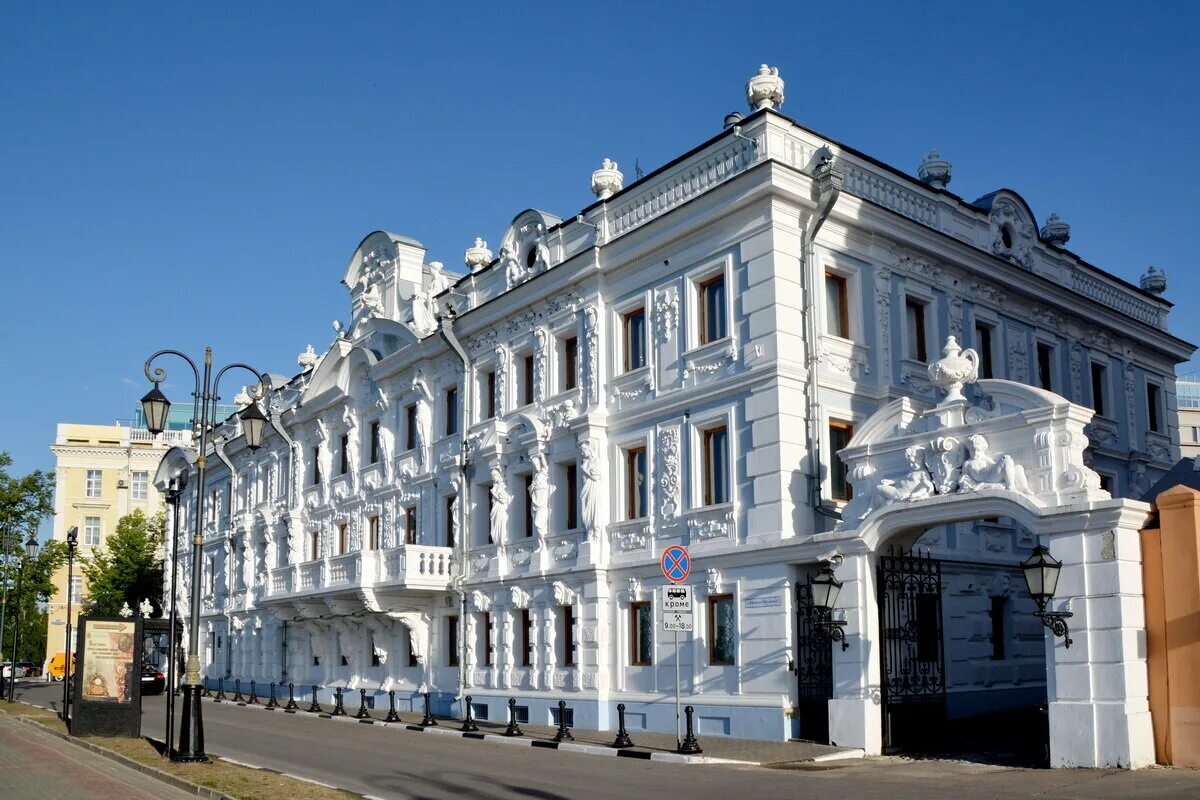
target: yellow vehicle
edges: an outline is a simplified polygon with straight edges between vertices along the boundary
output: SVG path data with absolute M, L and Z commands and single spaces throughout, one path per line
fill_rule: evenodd
M 64 674 L 64 668 L 67 662 L 67 655 L 64 651 L 53 654 L 46 667 L 46 677 L 51 680 L 58 681 L 63 680 Z M 75 665 L 73 653 L 70 657 L 71 669 L 73 673 Z

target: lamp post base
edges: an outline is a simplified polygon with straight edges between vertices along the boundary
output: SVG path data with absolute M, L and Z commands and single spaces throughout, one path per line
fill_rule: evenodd
M 183 685 L 183 705 L 177 750 L 170 756 L 172 761 L 183 763 L 198 763 L 210 761 L 204 750 L 204 739 L 202 715 L 201 686 L 191 683 Z

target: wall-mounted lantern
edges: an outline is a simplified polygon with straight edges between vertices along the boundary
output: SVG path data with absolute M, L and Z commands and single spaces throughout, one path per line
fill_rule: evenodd
M 1038 611 L 1034 613 L 1055 636 L 1065 638 L 1065 647 L 1069 648 L 1072 643 L 1066 618 L 1072 617 L 1071 611 L 1055 612 L 1045 610 L 1048 603 L 1054 596 L 1062 567 L 1062 563 L 1051 556 L 1047 548 L 1039 544 L 1033 550 L 1029 558 L 1022 562 L 1021 566 L 1030 595 L 1038 606 Z
M 814 614 L 814 627 L 832 642 L 840 642 L 844 652 L 849 646 L 842 628 L 847 624 L 845 620 L 834 619 L 833 614 L 840 591 L 843 585 L 835 576 L 832 567 L 827 563 L 816 577 L 809 577 L 810 589 Z

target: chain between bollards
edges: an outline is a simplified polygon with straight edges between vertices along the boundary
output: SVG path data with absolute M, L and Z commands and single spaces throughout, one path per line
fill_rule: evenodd
M 272 710 L 278 708 L 278 704 L 275 693 L 276 687 L 276 683 L 272 681 L 269 685 L 269 698 L 265 708 Z
M 432 713 L 431 700 L 431 696 L 428 691 L 424 693 L 424 716 L 419 724 L 422 726 L 436 726 L 439 725 Z
M 294 711 L 299 709 L 298 705 L 295 700 L 294 693 L 294 684 L 290 682 L 288 684 L 288 701 L 284 709 L 286 711 Z
M 370 716 L 367 706 L 366 689 L 360 689 L 360 707 L 358 711 L 355 715 L 356 719 L 368 719 Z
M 332 716 L 341 716 L 346 714 L 343 703 L 343 691 L 342 687 L 337 687 L 335 690 L 335 705 L 333 710 L 331 713 Z
M 463 732 L 475 732 L 479 730 L 472 716 L 472 696 L 466 695 L 464 705 L 465 711 L 464 721 L 460 730 Z
M 504 736 L 513 737 L 522 736 L 523 732 L 517 723 L 516 712 L 516 706 L 517 702 L 515 698 L 510 698 L 508 702 L 509 718 L 508 724 L 504 732 Z
M 569 731 L 567 727 L 566 714 L 567 709 L 565 701 L 558 701 L 559 721 L 558 729 L 552 740 L 556 742 L 569 741 L 574 741 L 574 737 Z
M 690 705 L 685 707 L 686 723 L 686 735 L 679 748 L 678 752 L 682 754 L 700 754 L 702 751 L 694 734 L 693 721 L 694 708 Z
M 311 685 L 312 698 L 312 702 L 310 706 L 307 710 L 310 713 L 321 713 L 322 709 L 317 700 L 318 694 L 318 685 Z
M 618 703 L 617 708 L 618 714 L 619 728 L 616 737 L 611 746 L 615 748 L 628 748 L 634 746 L 625 726 L 625 704 Z
M 392 722 L 401 721 L 395 707 L 395 691 L 390 689 L 388 693 L 389 699 L 389 710 L 385 720 L 387 722 Z

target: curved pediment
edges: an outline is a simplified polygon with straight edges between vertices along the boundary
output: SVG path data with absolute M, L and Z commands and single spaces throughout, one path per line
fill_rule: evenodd
M 1032 268 L 1032 247 L 1039 239 L 1038 228 L 1033 212 L 1026 201 L 1017 193 L 1007 189 L 1000 189 L 975 200 L 974 205 L 988 212 L 991 238 L 990 248 L 993 253 L 1027 268 Z
M 167 450 L 160 461 L 153 480 L 155 486 L 161 492 L 167 489 L 171 480 L 181 475 L 186 476 L 190 471 L 196 459 L 195 451 L 189 448 L 175 446 Z
M 348 263 L 343 279 L 344 284 L 351 287 L 358 285 L 365 274 L 378 268 L 381 264 L 393 261 L 398 257 L 397 245 L 404 245 L 424 250 L 424 245 L 412 238 L 382 230 L 377 230 L 367 235 L 355 249 Z
M 353 395 L 364 382 L 369 382 L 369 368 L 380 361 L 378 357 L 370 348 L 359 345 L 352 345 L 340 338 L 316 367 L 310 380 L 301 398 L 302 405 L 333 390 L 347 396 Z

